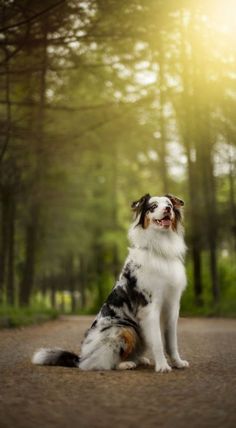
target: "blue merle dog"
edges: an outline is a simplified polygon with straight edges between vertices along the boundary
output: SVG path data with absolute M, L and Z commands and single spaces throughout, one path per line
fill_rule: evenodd
M 147 194 L 132 204 L 135 217 L 129 231 L 129 237 L 131 244 L 128 255 L 119 278 L 93 323 L 87 332 L 82 343 L 80 355 L 59 349 L 48 349 L 42 348 L 35 353 L 32 360 L 33 364 L 48 365 L 57 365 L 77 367 L 83 370 L 95 370 L 130 369 L 134 368 L 139 364 L 150 364 L 149 360 L 144 355 L 147 351 L 150 355 L 157 372 L 169 372 L 171 367 L 182 368 L 188 367 L 188 362 L 180 358 L 177 342 L 177 325 L 181 295 L 186 285 L 186 278 L 184 264 L 184 257 L 186 249 L 183 236 L 182 213 L 183 201 L 173 195 L 167 195 L 159 197 Z

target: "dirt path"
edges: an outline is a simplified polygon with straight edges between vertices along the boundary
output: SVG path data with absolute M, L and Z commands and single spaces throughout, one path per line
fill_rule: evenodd
M 192 365 L 188 370 L 175 370 L 168 374 L 157 374 L 152 369 L 143 368 L 133 371 L 121 372 L 117 371 L 105 372 L 83 372 L 77 369 L 54 367 L 31 366 L 30 358 L 34 350 L 41 346 L 58 346 L 79 352 L 79 344 L 84 332 L 91 322 L 91 317 L 70 317 L 57 321 L 48 322 L 44 325 L 9 331 L 5 330 L 0 332 L 0 428 L 51 428 L 71 427 L 106 428 L 110 427 L 135 428 L 165 427 L 172 428 L 184 427 L 199 428 L 222 427 L 227 428 L 236 426 L 235 403 L 236 392 L 235 371 L 236 349 L 236 320 L 196 319 L 184 319 L 180 320 L 179 338 L 181 353 Z

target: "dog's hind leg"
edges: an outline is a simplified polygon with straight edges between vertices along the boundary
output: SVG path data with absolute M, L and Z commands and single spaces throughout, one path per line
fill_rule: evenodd
M 128 370 L 133 369 L 137 367 L 137 364 L 133 361 L 123 361 L 118 364 L 116 368 L 120 370 Z
M 152 364 L 150 360 L 148 359 L 150 358 L 144 357 L 139 357 L 138 361 L 138 365 L 149 366 L 153 365 Z
M 150 366 L 152 365 L 149 359 L 145 357 L 138 357 L 137 360 L 133 361 L 129 360 L 127 361 L 123 361 L 118 364 L 116 368 L 120 370 L 134 369 L 135 368 L 140 365 L 143 366 Z

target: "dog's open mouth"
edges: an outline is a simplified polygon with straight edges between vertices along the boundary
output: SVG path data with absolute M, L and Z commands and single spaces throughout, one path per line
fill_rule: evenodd
M 170 215 L 167 215 L 165 216 L 161 219 L 153 219 L 153 222 L 159 226 L 166 228 L 169 228 L 171 225 L 171 219 Z

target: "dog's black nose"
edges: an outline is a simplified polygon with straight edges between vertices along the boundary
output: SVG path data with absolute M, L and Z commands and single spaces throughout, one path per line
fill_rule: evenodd
M 169 207 L 168 205 L 165 209 L 166 212 L 170 213 L 171 209 L 170 205 Z

